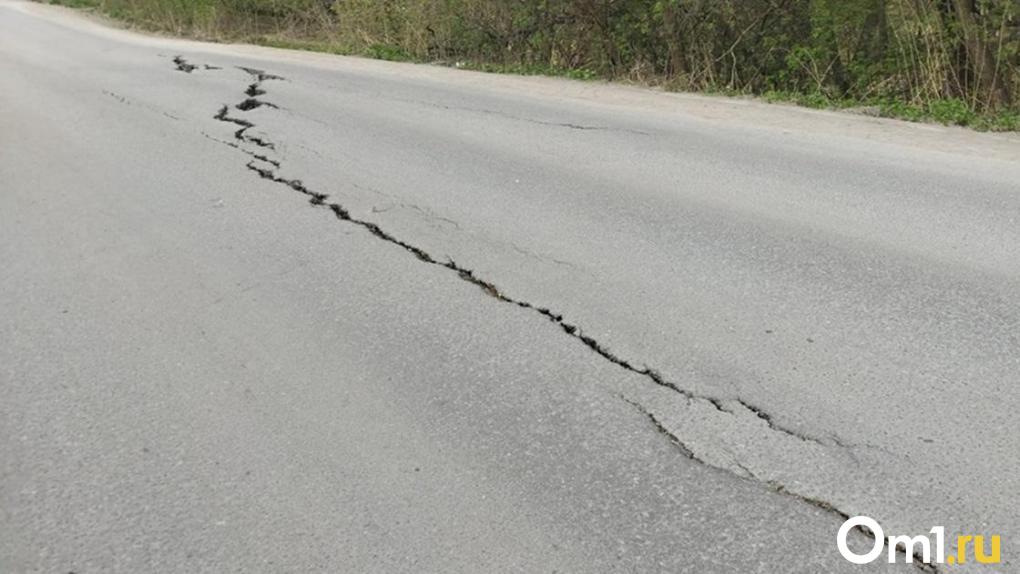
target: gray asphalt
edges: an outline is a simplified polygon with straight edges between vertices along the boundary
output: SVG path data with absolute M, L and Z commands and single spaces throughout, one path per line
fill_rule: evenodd
M 846 515 L 872 515 L 892 534 L 921 534 L 941 524 L 949 533 L 1001 534 L 1003 565 L 972 568 L 977 572 L 1011 572 L 1020 559 L 1020 138 L 602 84 L 486 75 L 442 68 L 150 37 L 117 30 L 57 8 L 4 0 L 0 12 L 0 572 L 919 572 L 913 565 L 851 565 L 835 549 L 835 534 Z M 263 105 L 243 110 L 248 88 Z

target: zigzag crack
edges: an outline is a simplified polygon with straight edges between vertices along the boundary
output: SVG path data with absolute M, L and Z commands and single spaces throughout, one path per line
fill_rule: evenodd
M 219 70 L 223 68 L 207 64 L 202 65 L 190 64 L 182 55 L 177 55 L 172 60 L 175 65 L 177 70 L 186 73 L 190 73 L 199 68 L 207 70 Z
M 177 70 L 186 73 L 192 73 L 198 66 L 188 63 L 180 54 L 172 58 Z
M 255 127 L 255 124 L 247 120 L 229 116 L 229 105 L 223 105 L 221 109 L 212 117 L 217 120 L 242 126 L 234 132 L 235 139 L 251 143 L 260 147 L 275 150 L 275 145 L 271 142 L 258 136 L 253 136 L 246 133 L 250 128 Z
M 273 159 L 263 154 L 256 153 L 246 149 L 236 142 L 224 140 L 212 136 L 202 131 L 202 135 L 208 139 L 238 150 L 258 160 L 265 162 L 278 168 L 281 165 L 279 161 Z
M 635 374 L 642 376 L 659 386 L 666 388 L 682 396 L 690 402 L 704 401 L 720 412 L 736 416 L 736 412 L 731 407 L 734 403 L 765 422 L 770 429 L 803 441 L 826 447 L 841 446 L 838 442 L 819 439 L 778 424 L 769 413 L 743 399 L 729 400 L 708 395 L 697 394 L 668 380 L 658 371 L 647 366 L 638 366 L 617 355 L 595 339 L 585 334 L 579 326 L 567 321 L 562 314 L 526 301 L 513 298 L 500 291 L 496 285 L 476 276 L 472 270 L 461 266 L 451 259 L 444 262 L 436 259 L 420 248 L 396 238 L 372 222 L 351 217 L 348 211 L 338 204 L 327 204 L 341 220 L 357 224 L 367 229 L 379 238 L 399 246 L 415 255 L 419 260 L 444 267 L 456 272 L 460 278 L 480 288 L 487 294 L 501 301 L 536 312 L 560 327 L 563 332 L 581 342 L 600 357 Z M 326 195 L 311 191 L 299 180 L 289 180 L 278 176 L 275 170 L 280 168 L 280 162 L 262 157 L 255 158 L 271 165 L 274 169 L 256 166 L 251 161 L 247 166 L 265 179 L 286 185 L 311 197 L 314 205 L 325 205 Z M 275 145 L 268 140 L 245 133 L 255 125 L 247 120 L 229 116 L 229 105 L 224 105 L 214 117 L 219 120 L 241 126 L 235 133 L 235 139 L 275 151 Z M 256 80 L 244 91 L 249 96 L 253 93 L 264 95 L 262 83 L 269 80 L 282 80 L 286 78 L 258 69 L 238 66 Z M 250 97 L 234 106 L 244 111 L 263 106 L 277 107 L 273 104 Z
M 698 458 L 691 449 L 678 437 L 667 429 L 650 411 L 640 404 L 627 398 L 622 394 L 618 394 L 617 397 L 627 403 L 649 420 L 649 422 L 679 450 L 683 456 L 691 460 L 707 465 L 704 461 Z
M 790 491 L 785 485 L 776 481 L 767 481 L 760 478 L 747 468 L 742 465 L 737 465 L 746 474 L 742 475 L 729 469 L 709 464 L 698 458 L 691 449 L 679 437 L 674 434 L 650 411 L 638 403 L 621 394 L 617 397 L 629 404 L 650 421 L 659 433 L 672 443 L 684 457 L 709 467 L 728 474 L 743 480 L 751 480 L 759 484 L 764 484 L 771 490 L 777 494 L 790 497 L 830 513 L 834 514 L 844 521 L 849 520 L 851 516 L 827 501 Z M 910 564 L 922 572 L 929 574 L 939 574 L 939 569 L 937 565 L 923 562 L 923 555 L 920 551 L 916 551 L 911 554 L 912 560 Z M 875 533 L 866 527 L 857 526 L 853 529 L 873 541 L 877 539 Z M 906 557 L 906 547 L 899 543 L 894 550 L 901 556 Z M 888 540 L 883 540 L 884 548 L 888 546 Z
M 440 261 L 423 249 L 400 239 L 381 228 L 378 224 L 355 217 L 340 203 L 328 201 L 330 195 L 312 190 L 302 180 L 284 178 L 278 174 L 281 163 L 262 154 L 258 154 L 242 148 L 235 142 L 226 142 L 210 138 L 240 150 L 252 157 L 245 167 L 263 179 L 283 185 L 308 197 L 311 206 L 328 208 L 338 220 L 356 225 L 365 229 L 377 238 L 402 248 L 424 263 L 439 266 L 455 272 L 459 278 L 479 288 L 486 294 L 500 301 L 533 311 L 560 327 L 563 332 L 580 341 L 591 350 L 609 362 L 645 378 L 686 398 L 689 402 L 705 401 L 721 412 L 736 416 L 723 399 L 695 394 L 666 379 L 657 371 L 647 366 L 639 367 L 618 356 L 593 338 L 584 334 L 580 327 L 566 321 L 563 315 L 544 307 L 513 298 L 500 291 L 495 284 L 477 276 L 471 269 L 461 266 L 451 259 Z M 851 517 L 828 502 L 789 491 L 784 485 L 773 481 L 763 481 L 744 467 L 745 476 L 731 470 L 711 465 L 696 456 L 691 448 L 665 427 L 653 413 L 637 403 L 622 396 L 619 397 L 635 408 L 688 459 L 737 477 L 766 485 L 776 493 L 792 497 L 835 515 L 845 520 Z M 825 446 L 833 446 L 822 441 L 776 424 L 771 415 L 760 408 L 742 399 L 731 401 L 764 421 L 770 429 L 809 442 Z M 228 115 L 229 105 L 224 105 L 214 117 L 218 120 L 242 126 L 235 133 L 235 139 L 274 149 L 272 142 L 247 135 L 245 131 L 255 126 L 252 122 Z M 260 88 L 263 81 L 284 79 L 260 70 L 240 67 L 257 81 L 247 87 L 246 94 L 252 97 L 267 93 Z M 940 570 L 934 565 L 920 562 L 921 556 L 915 553 L 913 565 L 924 573 L 937 574 Z M 860 532 L 874 540 L 874 533 L 859 527 Z M 905 555 L 903 547 L 897 547 L 896 551 Z
M 256 78 L 257 84 L 269 80 L 283 80 L 286 78 L 273 74 L 267 73 L 263 70 L 242 66 L 238 66 L 237 68 Z
M 253 98 L 249 98 L 235 105 L 235 108 L 242 111 L 249 111 L 263 106 L 278 109 L 278 106 L 272 103 L 263 101 Z
M 825 447 L 842 446 L 838 442 L 819 439 L 778 424 L 769 413 L 743 399 L 730 400 L 692 392 L 668 380 L 658 371 L 647 366 L 639 366 L 619 356 L 595 339 L 585 334 L 579 326 L 567 321 L 562 314 L 523 300 L 515 299 L 500 291 L 496 285 L 476 276 L 472 270 L 461 266 L 451 259 L 444 262 L 437 260 L 422 249 L 396 238 L 372 222 L 351 217 L 348 211 L 338 204 L 327 204 L 341 220 L 357 224 L 367 229 L 379 238 L 399 246 L 415 255 L 419 260 L 444 267 L 456 272 L 460 278 L 480 288 L 487 294 L 501 301 L 536 312 L 558 326 L 566 334 L 580 341 L 592 351 L 604 359 L 635 374 L 642 376 L 659 386 L 666 388 L 682 396 L 690 402 L 697 401 L 706 402 L 718 411 L 735 416 L 736 412 L 731 408 L 734 404 L 762 420 L 770 429 L 800 440 Z M 311 191 L 299 180 L 289 180 L 278 176 L 275 170 L 280 168 L 280 162 L 263 157 L 256 157 L 276 169 L 256 166 L 250 162 L 247 167 L 265 179 L 286 185 L 311 197 L 314 205 L 325 205 L 326 195 Z M 244 91 L 249 97 L 234 106 L 243 111 L 263 106 L 278 107 L 271 103 L 255 99 L 252 94 L 264 95 L 263 82 L 271 80 L 286 80 L 282 77 L 259 69 L 238 66 L 256 80 Z M 241 126 L 235 133 L 235 139 L 275 151 L 275 145 L 268 140 L 246 133 L 254 124 L 247 120 L 229 116 L 229 105 L 224 105 L 214 117 L 219 120 Z

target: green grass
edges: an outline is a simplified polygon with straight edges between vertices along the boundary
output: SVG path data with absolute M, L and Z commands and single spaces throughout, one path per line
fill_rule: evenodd
M 304 40 L 275 36 L 254 36 L 244 39 L 249 43 L 257 45 L 284 49 L 308 51 L 327 53 L 341 55 L 360 55 L 357 51 L 342 45 L 325 41 L 308 40 Z
M 530 76 L 543 76 L 564 77 L 572 79 L 586 81 L 599 79 L 598 73 L 586 68 L 562 68 L 532 64 L 521 64 L 517 63 L 505 64 L 486 62 L 467 61 L 459 63 L 458 68 L 480 71 L 488 73 L 508 74 Z
M 74 8 L 99 8 L 101 4 L 101 0 L 49 0 L 47 3 L 66 6 Z
M 150 0 L 136 4 L 112 0 L 43 0 L 49 3 L 95 11 L 145 29 L 179 33 L 214 41 L 241 41 L 272 47 L 368 57 L 381 60 L 405 62 L 423 62 L 401 46 L 383 43 L 351 44 L 336 39 L 295 37 L 285 31 L 269 34 L 243 33 L 240 26 L 228 19 L 227 24 L 216 20 L 215 2 L 211 0 Z M 960 99 L 935 100 L 920 105 L 894 98 L 875 98 L 863 100 L 850 98 L 835 98 L 818 91 L 769 90 L 759 96 L 765 101 L 787 103 L 817 109 L 843 110 L 915 122 L 929 122 L 961 126 L 983 131 L 1020 131 L 1020 112 L 1017 108 L 981 113 L 976 112 Z M 500 63 L 489 61 L 467 59 L 455 62 L 454 67 L 490 73 L 565 77 L 578 80 L 610 79 L 587 67 L 568 68 L 526 63 Z M 244 9 L 256 14 L 258 6 L 275 6 L 275 0 L 234 0 L 238 2 L 249 2 Z M 745 97 L 752 95 L 742 91 L 718 89 L 699 90 L 703 93 L 715 95 Z M 683 86 L 665 81 L 663 88 L 684 91 Z M 172 26 L 166 22 L 169 14 L 181 22 Z
M 304 40 L 275 36 L 257 36 L 244 39 L 248 42 L 258 45 L 278 48 L 319 52 L 341 55 L 360 56 L 382 60 L 403 62 L 414 61 L 413 57 L 397 47 L 375 44 L 360 50 L 341 44 L 315 40 Z
M 936 123 L 966 127 L 980 131 L 995 131 L 999 132 L 1020 131 L 1020 112 L 1008 110 L 982 114 L 976 113 L 964 102 L 958 99 L 935 100 L 924 105 L 919 105 L 888 98 L 879 98 L 867 100 L 846 99 L 836 99 L 820 93 L 801 93 L 782 91 L 768 91 L 761 98 L 770 103 L 790 103 L 810 108 L 852 111 L 856 111 L 878 116 L 914 122 Z

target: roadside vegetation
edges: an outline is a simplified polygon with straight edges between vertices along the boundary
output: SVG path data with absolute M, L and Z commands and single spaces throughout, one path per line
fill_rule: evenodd
M 995 130 L 1020 130 L 1020 2 L 1016 0 L 88 0 L 54 0 L 63 4 L 90 8 L 146 29 L 213 40 L 243 41 L 267 45 L 370 56 L 375 58 L 439 63 L 486 71 L 632 81 L 674 90 L 761 96 L 770 101 L 786 101 L 817 108 L 846 108 L 869 114 Z

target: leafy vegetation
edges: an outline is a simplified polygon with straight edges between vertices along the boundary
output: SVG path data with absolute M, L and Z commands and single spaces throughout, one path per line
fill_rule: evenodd
M 1015 0 L 334 0 L 58 0 L 75 6 L 87 5 L 145 28 L 211 39 L 241 40 L 265 44 L 363 55 L 390 60 L 438 62 L 485 71 L 564 75 L 581 79 L 626 79 L 679 90 L 761 95 L 767 99 L 817 107 L 860 108 L 880 115 L 1012 131 L 1020 128 L 1020 4 Z

